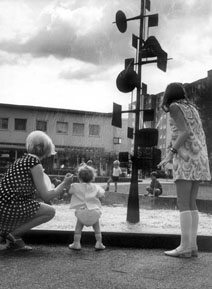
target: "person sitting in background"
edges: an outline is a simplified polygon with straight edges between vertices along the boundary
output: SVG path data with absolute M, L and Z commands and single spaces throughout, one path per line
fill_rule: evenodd
M 157 197 L 161 195 L 162 193 L 162 187 L 160 182 L 158 181 L 157 176 L 157 172 L 153 172 L 150 174 L 151 180 L 150 186 L 149 186 L 146 188 L 147 194 L 144 195 L 147 196 L 150 194 L 155 197 Z

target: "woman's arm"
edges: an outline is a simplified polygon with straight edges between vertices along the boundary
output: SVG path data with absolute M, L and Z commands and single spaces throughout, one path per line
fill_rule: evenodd
M 189 134 L 189 132 L 187 124 L 184 116 L 183 113 L 177 104 L 174 103 L 169 107 L 170 115 L 174 120 L 177 127 L 179 131 L 179 134 L 174 144 L 172 141 L 172 147 L 173 145 L 174 149 L 178 150 L 186 140 L 188 138 Z
M 56 197 L 61 194 L 64 189 L 70 186 L 71 183 L 73 179 L 73 175 L 69 174 L 67 174 L 61 184 L 60 184 L 55 188 L 49 188 L 49 187 L 45 180 L 45 173 L 43 172 L 43 168 L 41 164 L 37 164 L 39 165 L 34 166 L 31 170 L 32 175 L 35 186 L 40 196 L 44 201 L 48 202 L 55 197 Z
M 177 127 L 179 131 L 179 134 L 175 142 L 172 141 L 172 146 L 177 152 L 180 147 L 181 147 L 188 137 L 189 136 L 189 132 L 187 124 L 183 114 L 181 110 L 177 104 L 174 103 L 169 107 L 170 115 L 174 120 Z M 158 167 L 162 167 L 164 166 L 168 163 L 172 161 L 174 153 L 169 149 L 167 154 L 165 158 L 158 164 Z

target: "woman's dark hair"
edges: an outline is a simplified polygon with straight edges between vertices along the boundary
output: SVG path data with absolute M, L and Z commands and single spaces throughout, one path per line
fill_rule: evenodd
M 181 83 L 170 83 L 167 87 L 164 93 L 162 104 L 162 108 L 166 111 L 164 108 L 165 106 L 168 110 L 168 108 L 172 102 L 178 101 L 181 100 L 186 100 L 188 103 L 188 101 L 185 90 Z

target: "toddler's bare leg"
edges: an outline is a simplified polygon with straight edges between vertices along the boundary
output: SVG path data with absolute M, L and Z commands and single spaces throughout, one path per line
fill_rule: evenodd
M 110 183 L 112 180 L 112 178 L 110 177 L 107 182 L 106 192 L 107 191 L 109 191 Z
M 76 222 L 74 237 L 74 241 L 73 243 L 69 245 L 69 249 L 76 250 L 80 250 L 81 248 L 80 239 L 81 241 L 81 233 L 84 226 L 77 218 L 77 224 Z
M 115 187 L 115 192 L 117 192 L 117 182 L 114 183 Z
M 93 227 L 95 234 L 96 241 L 95 248 L 97 250 L 104 250 L 105 248 L 105 247 L 102 242 L 102 237 L 100 228 L 100 224 L 98 220 L 93 226 Z

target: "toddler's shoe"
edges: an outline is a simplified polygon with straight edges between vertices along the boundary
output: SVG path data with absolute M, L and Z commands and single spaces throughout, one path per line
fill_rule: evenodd
M 106 248 L 102 243 L 97 241 L 95 246 L 95 250 L 104 250 Z
M 79 243 L 73 243 L 71 244 L 67 247 L 71 250 L 81 250 L 81 244 Z

